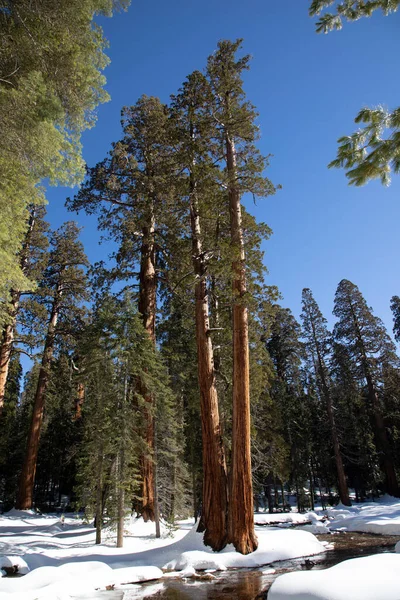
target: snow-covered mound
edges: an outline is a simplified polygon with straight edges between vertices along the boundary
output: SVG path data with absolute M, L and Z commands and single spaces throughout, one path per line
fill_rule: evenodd
M 250 555 L 244 556 L 236 552 L 233 546 L 227 546 L 223 551 L 216 553 L 203 545 L 202 534 L 197 533 L 194 528 L 175 549 L 179 551 L 173 558 L 162 566 L 167 569 L 182 570 L 191 567 L 197 570 L 213 569 L 224 570 L 228 568 L 257 567 L 277 561 L 318 554 L 326 550 L 325 546 L 318 541 L 312 534 L 302 531 L 279 530 L 275 529 L 267 530 L 256 527 L 259 544 L 258 549 Z
M 319 571 L 306 571 L 289 573 L 279 576 L 272 585 L 268 593 L 268 600 L 400 600 L 400 555 L 388 553 L 348 560 L 328 569 Z
M 385 496 L 375 502 L 357 504 L 351 507 L 345 507 L 341 505 L 327 511 L 330 522 L 329 526 L 331 530 L 342 531 L 349 531 L 369 533 L 385 535 L 400 535 L 400 500 L 389 496 Z

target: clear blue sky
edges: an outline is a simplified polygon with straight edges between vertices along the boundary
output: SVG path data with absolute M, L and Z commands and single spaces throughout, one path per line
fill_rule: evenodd
M 324 314 L 332 322 L 333 297 L 339 280 L 346 278 L 357 284 L 369 303 L 391 330 L 390 296 L 400 293 L 400 256 L 398 231 L 400 218 L 400 176 L 395 177 L 389 189 L 374 182 L 362 188 L 349 188 L 343 171 L 327 169 L 326 165 L 336 155 L 336 138 L 355 130 L 354 118 L 361 106 L 383 104 L 391 108 L 400 106 L 400 81 L 398 63 L 400 52 L 400 13 L 384 18 L 381 14 L 346 25 L 342 31 L 316 35 L 314 20 L 308 17 L 309 0 L 203 0 L 133 1 L 128 11 L 100 21 L 110 44 L 111 65 L 106 69 L 107 87 L 113 101 L 99 108 L 97 126 L 83 135 L 84 157 L 90 166 L 104 158 L 112 142 L 120 137 L 120 111 L 122 106 L 132 104 L 143 94 L 159 96 L 165 103 L 192 70 L 204 68 L 207 56 L 213 52 L 219 39 L 244 37 L 244 52 L 253 55 L 252 68 L 245 78 L 245 89 L 249 98 L 258 109 L 262 136 L 260 146 L 261 152 L 274 154 L 268 174 L 274 183 L 281 183 L 284 189 L 250 209 L 273 229 L 274 234 L 265 247 L 265 260 L 270 273 L 268 283 L 277 285 L 284 297 L 282 303 L 299 316 L 302 287 L 310 287 Z M 95 261 L 111 250 L 105 245 L 98 247 L 97 219 L 68 213 L 62 205 L 71 191 L 62 187 L 48 190 L 50 222 L 55 228 L 68 219 L 76 219 L 85 227 L 82 236 L 89 259 Z

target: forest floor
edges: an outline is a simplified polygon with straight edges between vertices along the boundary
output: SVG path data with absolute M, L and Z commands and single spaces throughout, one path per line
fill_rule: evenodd
M 115 548 L 115 531 L 106 527 L 102 545 L 95 545 L 95 531 L 92 525 L 85 523 L 79 515 L 38 515 L 28 511 L 11 511 L 0 516 L 0 566 L 4 575 L 0 580 L 0 599 L 5 600 L 68 600 L 72 598 L 93 598 L 94 590 L 118 589 L 122 590 L 137 589 L 138 583 L 151 580 L 164 581 L 172 577 L 187 578 L 214 578 L 213 572 L 234 568 L 260 568 L 265 574 L 272 563 L 329 552 L 335 545 L 335 536 L 342 546 L 347 538 L 334 532 L 362 532 L 390 536 L 392 545 L 400 536 L 400 500 L 387 497 L 377 502 L 359 504 L 349 508 L 342 506 L 300 514 L 295 512 L 274 514 L 256 513 L 255 517 L 259 548 L 252 555 L 242 556 L 229 547 L 216 554 L 202 544 L 202 535 L 197 533 L 192 520 L 180 521 L 174 531 L 163 526 L 161 539 L 155 539 L 154 524 L 144 522 L 140 519 L 127 519 L 123 549 Z M 369 557 L 353 559 L 324 570 L 292 573 L 278 577 L 271 588 L 267 599 L 280 600 L 284 598 L 356 600 L 400 600 L 400 555 L 392 552 Z M 328 589 L 330 596 L 323 595 Z

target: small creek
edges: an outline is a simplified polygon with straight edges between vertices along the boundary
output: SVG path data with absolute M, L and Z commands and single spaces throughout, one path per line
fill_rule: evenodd
M 334 543 L 335 548 L 325 553 L 307 558 L 302 558 L 279 562 L 256 569 L 238 569 L 215 573 L 212 579 L 206 574 L 195 579 L 165 579 L 140 585 L 129 585 L 125 591 L 98 592 L 93 598 L 100 600 L 144 600 L 145 598 L 155 600 L 266 600 L 268 590 L 277 576 L 292 571 L 322 569 L 330 567 L 345 560 L 382 552 L 392 552 L 400 536 L 382 536 L 349 532 L 315 536 L 320 540 Z M 275 569 L 275 574 L 268 573 L 271 569 Z

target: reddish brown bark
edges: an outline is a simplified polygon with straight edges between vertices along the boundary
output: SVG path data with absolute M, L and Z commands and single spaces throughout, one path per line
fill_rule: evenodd
M 0 416 L 1 416 L 4 404 L 5 391 L 8 375 L 10 361 L 14 338 L 15 318 L 13 322 L 8 324 L 4 327 L 0 351 Z M 14 312 L 16 313 L 17 307 Z
M 231 491 L 229 503 L 229 528 L 228 532 L 229 542 L 233 543 L 237 551 L 243 554 L 247 554 L 257 549 L 258 542 L 254 532 L 254 522 L 250 438 L 250 397 L 248 323 L 248 311 L 245 304 L 246 284 L 246 272 L 241 210 L 240 193 L 237 184 L 236 154 L 234 140 L 226 135 L 227 168 L 229 181 L 228 190 L 229 198 L 231 237 L 231 243 L 234 256 L 232 265 L 233 279 L 232 287 L 233 293 L 233 391 Z
M 139 311 L 142 316 L 144 326 L 155 347 L 155 329 L 156 295 L 155 250 L 154 238 L 155 228 L 154 214 L 150 214 L 150 224 L 142 229 L 143 234 L 141 252 Z M 155 499 L 154 458 L 154 438 L 155 434 L 154 419 L 154 398 L 143 388 L 143 393 L 145 400 L 145 438 L 147 446 L 147 452 L 141 456 L 142 491 L 142 515 L 145 521 L 155 521 L 155 508 L 154 503 Z
M 81 382 L 80 381 L 77 385 L 77 395 L 75 401 L 75 409 L 74 420 L 79 420 L 82 416 L 82 408 L 85 398 L 85 388 L 83 383 Z
M 50 369 L 54 348 L 56 327 L 59 314 L 59 309 L 61 292 L 57 291 L 54 302 L 53 302 L 42 360 L 35 396 L 26 451 L 21 473 L 16 506 L 20 510 L 31 509 L 33 501 L 33 492 L 35 479 L 41 429 L 43 418 L 45 403 L 45 397 L 49 379 Z
M 204 543 L 217 551 L 225 547 L 227 538 L 227 479 L 225 459 L 220 425 L 218 401 L 214 365 L 212 341 L 210 335 L 209 312 L 209 302 L 206 278 L 206 268 L 201 240 L 201 225 L 196 198 L 192 192 L 190 201 L 193 259 L 193 264 L 197 282 L 195 288 L 195 312 L 198 376 L 200 396 L 202 431 L 203 492 L 202 513 L 199 530 L 204 531 Z

